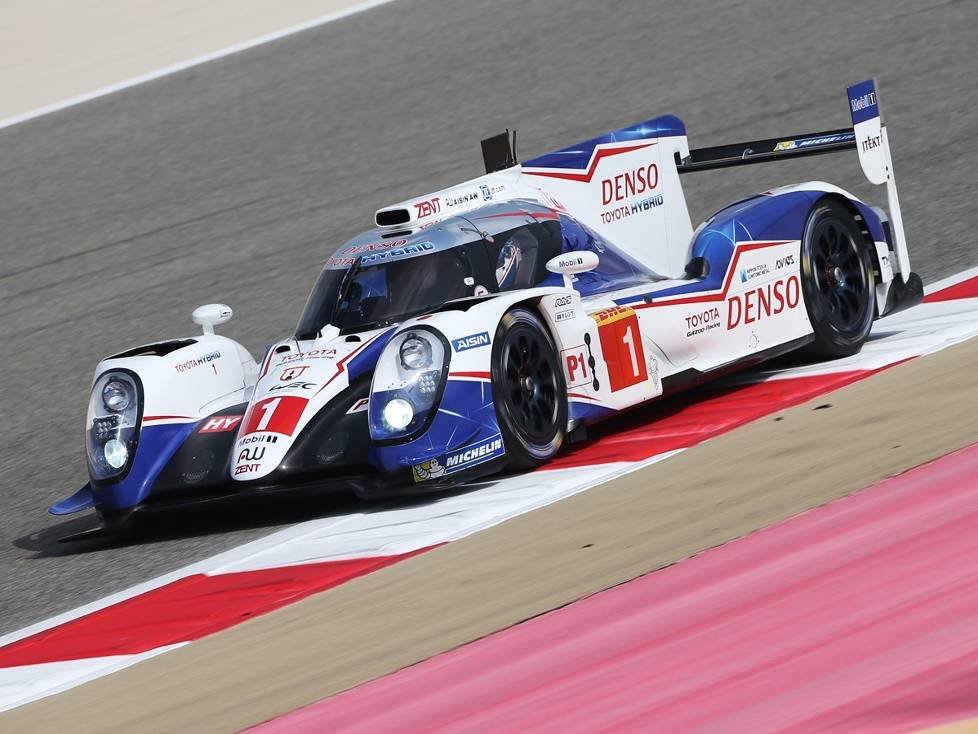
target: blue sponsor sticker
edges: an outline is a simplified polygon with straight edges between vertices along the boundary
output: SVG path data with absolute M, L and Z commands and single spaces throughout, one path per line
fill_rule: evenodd
M 452 341 L 455 352 L 461 352 L 469 349 L 482 347 L 490 344 L 490 338 L 487 331 L 480 333 L 458 338 Z
M 852 132 L 848 132 L 827 136 L 819 136 L 783 141 L 777 143 L 774 149 L 776 151 L 781 151 L 825 145 L 835 143 L 847 142 L 855 140 L 855 136 Z
M 379 262 L 398 259 L 402 257 L 409 257 L 430 252 L 435 249 L 435 245 L 431 242 L 420 242 L 422 243 L 411 244 L 401 247 L 362 256 L 361 261 L 361 265 L 366 265 Z
M 502 438 L 499 433 L 487 440 L 473 444 L 433 459 L 422 462 L 413 466 L 412 470 L 414 481 L 419 482 L 435 479 L 484 463 L 503 454 L 504 450 Z
M 848 87 L 848 97 L 852 121 L 854 125 L 879 116 L 878 103 L 874 80 L 869 79 Z

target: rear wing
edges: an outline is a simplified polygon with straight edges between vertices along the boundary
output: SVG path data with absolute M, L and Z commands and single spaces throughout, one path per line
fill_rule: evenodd
M 878 92 L 873 78 L 848 87 L 848 100 L 853 127 L 696 149 L 691 149 L 686 157 L 676 157 L 676 168 L 680 174 L 836 152 L 856 148 L 864 175 L 872 184 L 886 185 L 889 212 L 899 273 L 905 282 L 911 273 L 908 252 L 886 130 L 881 118 Z

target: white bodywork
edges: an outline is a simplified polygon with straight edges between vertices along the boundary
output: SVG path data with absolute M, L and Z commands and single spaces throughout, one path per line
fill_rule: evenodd
M 663 278 L 648 285 L 583 298 L 573 287 L 573 269 L 566 270 L 564 286 L 507 292 L 470 304 L 411 319 L 398 326 L 343 337 L 330 326 L 315 339 L 300 342 L 290 338 L 271 346 L 259 368 L 239 344 L 209 332 L 197 338 L 197 343 L 161 357 L 139 356 L 102 361 L 95 374 L 117 366 L 134 370 L 145 385 L 144 422 L 199 420 L 218 410 L 249 400 L 248 410 L 240 422 L 230 461 L 230 478 L 240 481 L 261 479 L 277 468 L 303 428 L 335 397 L 351 385 L 347 364 L 378 340 L 422 323 L 441 332 L 450 342 L 488 331 L 488 342 L 452 354 L 448 380 L 490 381 L 491 345 L 502 316 L 516 304 L 526 304 L 541 315 L 557 343 L 570 403 L 619 411 L 663 394 L 665 380 L 685 373 L 706 372 L 798 341 L 813 333 L 801 288 L 800 240 L 738 241 L 721 285 L 714 290 L 660 297 L 655 294 L 694 282 L 684 273 L 695 240 L 675 161 L 690 154 L 685 135 L 597 144 L 583 169 L 513 167 L 377 211 L 378 226 L 414 232 L 442 220 L 475 211 L 491 203 L 521 200 L 566 212 Z M 859 155 L 868 179 L 888 185 L 899 262 L 892 263 L 887 242 L 875 242 L 879 274 L 877 297 L 881 310 L 895 272 L 910 273 L 885 132 L 878 119 L 855 126 L 856 135 L 880 136 L 879 150 Z M 850 193 L 819 181 L 765 192 L 774 198 L 800 189 L 822 191 L 853 199 Z M 224 318 L 221 308 L 207 308 L 196 314 L 206 333 Z M 367 411 L 366 400 L 349 411 Z M 577 420 L 570 410 L 570 428 Z
M 204 334 L 193 337 L 196 342 L 160 356 L 150 354 L 122 357 L 111 357 L 100 362 L 95 369 L 95 378 L 107 371 L 115 369 L 129 369 L 139 376 L 143 386 L 143 399 L 142 424 L 147 425 L 194 422 L 225 408 L 238 404 L 249 399 L 257 378 L 257 365 L 248 351 L 234 340 L 215 334 Z
M 390 329 L 381 329 L 358 334 L 355 341 L 329 333 L 314 340 L 299 342 L 293 339 L 284 340 L 270 348 L 262 364 L 253 397 L 239 428 L 231 459 L 231 478 L 240 481 L 248 481 L 266 476 L 278 466 L 298 435 L 317 413 L 350 384 L 347 363 Z M 352 407 L 351 411 L 366 411 L 366 402 Z

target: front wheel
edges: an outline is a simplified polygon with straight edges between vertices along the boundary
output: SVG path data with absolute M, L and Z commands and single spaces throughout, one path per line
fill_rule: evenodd
M 564 442 L 567 422 L 566 388 L 554 341 L 535 313 L 523 308 L 514 308 L 504 315 L 497 330 L 492 353 L 492 386 L 497 418 L 508 456 L 508 468 L 515 470 L 529 469 L 545 462 L 555 455 Z
M 839 358 L 858 353 L 870 332 L 874 315 L 875 279 L 863 238 L 851 214 L 837 202 L 826 200 L 816 205 L 807 221 L 801 245 L 801 277 L 806 306 L 816 339 L 805 351 L 817 358 Z

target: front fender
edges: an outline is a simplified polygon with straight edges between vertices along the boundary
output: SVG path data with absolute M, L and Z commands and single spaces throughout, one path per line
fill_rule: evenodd
M 505 293 L 476 302 L 456 304 L 457 308 L 450 308 L 410 320 L 399 327 L 397 333 L 423 326 L 441 333 L 449 345 L 446 356 L 449 363 L 445 386 L 435 414 L 424 433 L 409 440 L 379 442 L 373 447 L 371 461 L 382 471 L 392 473 L 410 469 L 415 482 L 444 479 L 452 474 L 476 468 L 503 456 L 505 451 L 497 420 L 491 385 L 491 354 L 498 326 L 505 313 L 515 306 L 523 304 L 541 312 L 540 302 L 549 297 L 564 297 L 571 295 L 566 288 L 546 287 Z M 371 400 L 383 399 L 387 386 L 373 384 L 371 390 Z
M 241 403 L 257 379 L 257 365 L 249 353 L 240 345 L 226 337 L 205 334 L 186 340 L 139 347 L 101 361 L 96 368 L 93 387 L 101 375 L 112 370 L 127 370 L 137 375 L 140 382 L 142 407 L 133 455 L 128 468 L 121 477 L 99 480 L 90 475 L 93 496 L 97 506 L 111 510 L 122 510 L 134 507 L 146 499 L 157 477 L 201 419 L 219 410 Z

